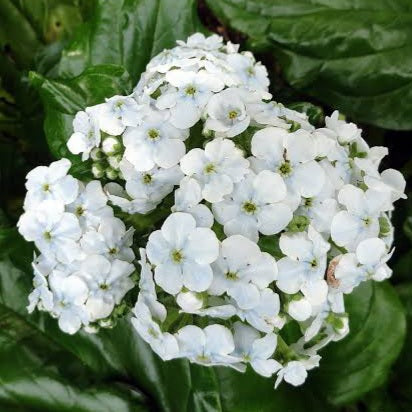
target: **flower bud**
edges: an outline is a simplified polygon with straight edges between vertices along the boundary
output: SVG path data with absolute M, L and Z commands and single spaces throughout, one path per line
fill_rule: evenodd
M 109 180 L 114 180 L 118 178 L 118 172 L 112 168 L 110 167 L 108 167 L 105 172 L 106 176 Z
M 104 140 L 102 144 L 102 149 L 105 154 L 109 156 L 112 155 L 116 154 L 117 152 L 121 150 L 121 145 L 118 139 L 112 136 L 110 136 L 105 139 Z
M 103 177 L 105 172 L 105 169 L 102 163 L 95 162 L 92 166 L 92 173 L 95 178 L 99 179 Z
M 91 159 L 95 161 L 102 160 L 104 158 L 104 154 L 100 148 L 93 148 L 90 154 Z

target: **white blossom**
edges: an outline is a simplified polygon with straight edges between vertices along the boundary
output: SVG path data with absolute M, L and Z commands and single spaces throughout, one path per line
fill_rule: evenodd
M 224 196 L 232 192 L 234 183 L 239 183 L 248 172 L 249 162 L 244 158 L 240 149 L 238 149 L 232 141 L 225 139 L 216 139 L 205 145 L 205 150 L 197 149 L 193 149 L 189 152 L 181 159 L 180 164 L 182 170 L 186 175 L 195 179 L 200 185 L 202 189 L 202 195 L 204 199 L 212 203 L 222 201 Z
M 218 256 L 218 241 L 213 231 L 207 228 L 196 227 L 196 221 L 191 215 L 186 213 L 177 212 L 170 215 L 164 223 L 161 229 L 154 232 L 150 235 L 147 247 L 147 254 L 151 263 L 156 265 L 155 272 L 155 281 L 162 289 L 171 294 L 178 294 L 184 285 L 187 289 L 197 292 L 202 292 L 210 286 L 213 278 L 213 274 L 210 265 Z
M 220 202 L 213 204 L 213 212 L 217 221 L 224 226 L 224 230 L 226 235 L 240 234 L 256 242 L 259 236 L 259 232 L 265 235 L 272 235 L 278 233 L 286 227 L 293 217 L 290 207 L 282 202 L 286 196 L 286 187 L 284 182 L 280 175 L 267 170 L 263 170 L 257 175 L 251 173 L 242 181 L 234 186 L 233 192 Z

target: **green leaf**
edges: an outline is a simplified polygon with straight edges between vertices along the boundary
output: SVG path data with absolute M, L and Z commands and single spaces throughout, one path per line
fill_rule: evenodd
M 33 61 L 35 54 L 40 51 L 47 44 L 64 38 L 72 33 L 78 24 L 82 21 L 82 17 L 78 7 L 77 8 L 78 1 L 74 0 L 0 0 L 0 19 L 2 23 L 0 26 L 0 46 L 2 51 L 5 50 L 19 68 L 28 68 Z
M 270 49 L 281 66 L 287 81 L 293 86 L 317 98 L 329 106 L 335 107 L 357 120 L 386 128 L 399 130 L 412 129 L 412 119 L 409 108 L 412 104 L 412 49 L 409 44 L 412 33 L 412 3 L 408 0 L 389 1 L 385 0 L 279 0 L 275 2 L 271 0 L 207 0 L 208 4 L 216 14 L 234 28 L 248 35 L 253 46 Z
M 324 411 L 333 412 L 336 408 L 325 404 L 321 397 L 317 397 L 305 386 L 295 388 L 289 385 L 285 384 L 280 385 L 275 391 L 274 386 L 274 379 L 268 379 L 260 376 L 255 373 L 249 368 L 245 374 L 238 373 L 229 368 L 216 368 L 219 379 L 223 410 L 225 411 L 248 412 L 254 411 L 263 412 L 283 412 L 288 411 L 293 412 Z
M 99 0 L 90 21 L 82 26 L 68 48 L 64 50 L 60 66 L 60 76 L 70 78 L 80 74 L 89 66 L 101 64 L 116 64 L 124 66 L 130 74 L 134 83 L 136 83 L 149 60 L 165 48 L 174 47 L 176 39 L 184 39 L 191 34 L 202 29 L 196 14 L 196 0 Z
M 71 155 L 66 146 L 67 141 L 73 132 L 72 122 L 77 111 L 83 110 L 88 106 L 104 102 L 104 99 L 117 94 L 128 94 L 131 90 L 131 84 L 129 75 L 125 69 L 119 66 L 113 65 L 101 65 L 88 68 L 81 75 L 69 80 L 53 80 L 45 78 L 37 73 L 31 72 L 30 77 L 31 82 L 38 90 L 42 99 L 46 114 L 44 128 L 49 147 L 52 154 L 57 158 L 68 157 L 77 165 L 80 161 L 80 157 Z
M 354 290 L 352 294 L 346 296 L 346 309 L 349 314 L 350 334 L 340 342 L 332 343 L 321 352 L 322 358 L 319 368 L 312 373 L 310 383 L 332 403 L 338 405 L 354 401 L 369 391 L 378 387 L 385 382 L 392 366 L 399 354 L 405 337 L 406 324 L 404 311 L 400 301 L 393 287 L 388 283 L 374 283 L 370 281 L 364 283 Z

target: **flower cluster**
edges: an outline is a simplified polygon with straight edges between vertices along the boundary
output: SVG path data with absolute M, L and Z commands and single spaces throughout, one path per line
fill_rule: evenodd
M 308 116 L 270 100 L 267 71 L 249 52 L 239 53 L 237 44 L 224 44 L 219 36 L 206 37 L 198 33 L 152 59 L 132 95 L 115 96 L 76 115 L 68 145 L 71 152 L 93 160 L 92 170 L 96 178 L 105 180 L 105 200 L 135 219 L 161 211 L 162 220 L 155 217 L 149 231 L 139 226 L 140 264 L 139 292 L 131 321 L 138 333 L 162 359 L 184 358 L 206 366 L 225 365 L 243 372 L 248 364 L 259 374 L 266 377 L 276 376 L 275 387 L 283 380 L 294 386 L 305 382 L 307 371 L 319 365 L 319 350 L 330 342 L 341 339 L 350 331 L 343 297 L 363 281 L 370 279 L 380 281 L 392 275 L 387 263 L 391 255 L 393 232 L 390 217 L 394 202 L 404 196 L 405 180 L 399 172 L 391 169 L 380 172 L 379 166 L 388 149 L 381 147 L 369 147 L 357 125 L 347 122 L 336 112 L 325 118 L 325 127 L 317 128 L 309 122 Z M 20 222 L 20 230 L 28 240 L 34 240 L 42 255 L 56 257 L 80 284 L 72 288 L 74 295 L 82 289 L 85 258 L 69 260 L 70 248 L 45 246 L 44 231 L 34 237 L 30 230 L 33 218 L 29 207 Z M 106 231 L 96 226 L 105 219 L 100 216 L 95 223 L 89 222 L 70 239 L 70 244 L 89 255 L 100 243 L 96 235 Z M 73 196 L 65 202 L 66 214 L 76 212 L 75 181 L 66 176 L 65 190 L 52 191 L 59 197 L 60 191 Z M 47 284 L 44 276 L 30 299 L 46 308 L 42 285 Z M 27 205 L 44 195 L 31 195 L 28 183 Z M 112 259 L 99 247 L 96 259 Z M 131 236 L 123 231 L 120 237 L 130 246 Z M 35 263 L 36 278 L 43 265 Z M 88 300 L 79 302 L 87 308 Z M 86 235 L 89 226 L 93 235 Z
M 36 308 L 49 312 L 58 319 L 59 327 L 71 335 L 83 327 L 88 331 L 93 331 L 100 326 L 110 326 L 114 312 L 120 309 L 123 297 L 135 284 L 131 276 L 136 270 L 132 263 L 135 257 L 132 247 L 134 229 L 126 230 L 125 224 L 113 215 L 113 209 L 107 204 L 108 200 L 99 181 L 91 181 L 85 184 L 67 174 L 71 164 L 69 160 L 63 159 L 52 163 L 49 167 L 39 166 L 28 173 L 26 183 L 27 193 L 24 206 L 25 212 L 20 218 L 18 225 L 19 230 L 26 240 L 34 242 L 41 255 L 35 256 L 32 264 L 34 271 L 34 288 L 29 297 L 28 311 L 32 312 Z

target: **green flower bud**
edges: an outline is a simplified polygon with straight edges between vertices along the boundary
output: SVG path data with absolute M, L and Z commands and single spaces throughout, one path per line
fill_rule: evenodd
M 105 172 L 106 176 L 109 180 L 116 180 L 118 177 L 118 173 L 117 171 L 110 167 L 108 167 Z
M 94 162 L 92 166 L 92 173 L 95 178 L 99 179 L 103 177 L 105 173 L 105 168 L 103 164 L 102 163 Z
M 105 156 L 101 149 L 99 148 L 93 148 L 90 154 L 92 160 L 97 161 L 103 159 Z

